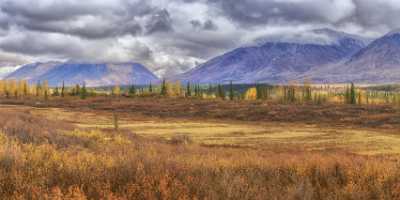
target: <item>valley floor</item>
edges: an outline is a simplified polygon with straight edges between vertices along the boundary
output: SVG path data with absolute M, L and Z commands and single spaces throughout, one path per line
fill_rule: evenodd
M 101 198 L 112 199 L 384 199 L 400 199 L 399 156 L 400 150 L 399 113 L 397 109 L 388 106 L 300 105 L 281 105 L 262 102 L 237 102 L 173 99 L 131 99 L 125 98 L 113 99 L 100 97 L 86 100 L 65 99 L 44 101 L 2 99 L 0 107 L 0 163 L 0 196 L 12 199 L 68 199 L 97 199 Z

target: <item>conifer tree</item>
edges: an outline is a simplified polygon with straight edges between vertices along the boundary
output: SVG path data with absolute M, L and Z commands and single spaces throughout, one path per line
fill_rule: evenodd
M 166 81 L 164 78 L 162 83 L 160 95 L 163 96 L 167 96 L 167 88 Z
M 222 84 L 218 84 L 217 93 L 218 95 L 217 96 L 222 99 L 225 99 L 225 93 L 222 86 L 220 85 Z
M 213 92 L 213 87 L 211 83 L 210 83 L 208 87 L 208 94 L 214 93 Z
M 198 92 L 199 94 L 198 87 L 197 83 L 194 87 L 194 94 L 195 92 L 194 96 L 197 97 L 199 96 Z
M 74 95 L 77 96 L 81 95 L 80 94 L 80 85 L 78 84 L 76 84 L 75 89 Z
M 151 82 L 150 81 L 149 88 L 149 93 L 153 93 L 153 87 Z
M 264 98 L 262 96 L 262 90 L 261 92 L 262 88 L 261 85 L 257 83 L 255 89 L 256 87 L 256 99 L 260 100 L 260 99 Z
M 234 98 L 234 94 L 233 85 L 232 81 L 230 81 L 229 96 L 229 100 L 231 100 L 231 102 Z
M 190 82 L 187 83 L 186 92 L 186 96 L 188 97 L 192 96 L 191 87 Z
M 132 97 L 136 95 L 136 89 L 134 84 L 132 84 L 129 89 L 128 94 L 131 98 Z
M 84 82 L 83 85 L 79 93 L 80 94 L 80 98 L 82 99 L 86 99 L 87 95 L 87 92 L 86 85 Z
M 57 86 L 54 90 L 52 95 L 55 96 L 60 96 L 59 89 Z
M 65 95 L 65 85 L 63 80 L 62 84 L 61 93 L 61 97 L 64 97 Z
M 354 83 L 351 83 L 350 92 L 350 104 L 356 104 L 356 92 Z

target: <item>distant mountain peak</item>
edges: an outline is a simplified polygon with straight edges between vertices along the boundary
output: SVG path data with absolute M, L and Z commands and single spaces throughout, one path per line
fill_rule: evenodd
M 339 62 L 353 55 L 365 46 L 365 44 L 352 35 L 327 29 L 311 31 L 311 34 L 317 35 L 325 41 L 332 40 L 336 40 L 324 43 L 306 40 L 300 42 L 287 40 L 279 41 L 280 40 L 267 41 L 261 45 L 245 47 L 241 47 L 225 54 L 217 57 L 183 74 L 177 76 L 176 79 L 186 82 L 187 81 L 202 83 L 223 83 L 231 80 L 237 83 L 251 83 L 258 82 L 283 83 L 294 79 L 299 75 L 305 73 L 311 69 L 320 67 L 329 64 Z
M 102 63 L 94 62 L 90 63 L 80 62 L 49 62 L 41 63 L 39 62 L 25 65 L 8 75 L 5 79 L 22 79 L 27 80 L 31 83 L 47 80 L 51 86 L 60 86 L 64 81 L 66 85 L 70 85 L 86 83 L 87 86 L 97 86 L 120 85 L 126 85 L 135 84 L 142 85 L 147 84 L 150 82 L 155 82 L 159 81 L 158 77 L 156 76 L 144 66 L 138 63 Z

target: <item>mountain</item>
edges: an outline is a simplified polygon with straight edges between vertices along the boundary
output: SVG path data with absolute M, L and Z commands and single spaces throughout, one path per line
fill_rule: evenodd
M 315 70 L 309 73 L 310 78 L 317 81 L 328 80 L 331 82 L 351 82 L 349 81 L 360 83 L 394 83 L 400 81 L 400 31 L 393 31 L 377 39 L 345 61 L 340 63 L 324 67 L 318 70 Z
M 31 83 L 47 80 L 50 86 L 60 86 L 64 80 L 66 85 L 82 84 L 84 83 L 88 86 L 104 86 L 120 84 L 121 85 L 136 84 L 140 85 L 160 81 L 154 74 L 141 64 L 135 63 L 80 63 L 68 62 L 64 63 L 58 62 L 48 62 L 46 63 L 36 63 L 25 65 L 5 77 L 5 79 L 22 79 L 27 80 Z
M 248 47 L 239 48 L 225 54 L 217 57 L 185 73 L 179 75 L 173 78 L 184 82 L 188 81 L 200 83 L 224 83 L 232 80 L 236 83 L 252 83 L 257 82 L 282 83 L 290 81 L 316 67 L 323 66 L 334 63 L 337 63 L 350 57 L 364 47 L 368 41 L 356 36 L 327 29 L 321 29 L 317 30 L 313 30 L 310 34 L 319 36 L 326 42 L 312 41 L 308 43 L 298 42 L 267 42 L 261 45 Z

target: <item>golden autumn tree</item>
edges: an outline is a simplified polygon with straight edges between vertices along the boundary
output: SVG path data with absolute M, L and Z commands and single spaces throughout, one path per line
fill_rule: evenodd
M 112 88 L 112 96 L 120 96 L 121 94 L 121 90 L 119 85 L 118 84 L 116 85 Z
M 244 96 L 244 99 L 247 100 L 256 100 L 257 98 L 257 89 L 254 87 L 250 88 L 246 91 L 246 92 Z

